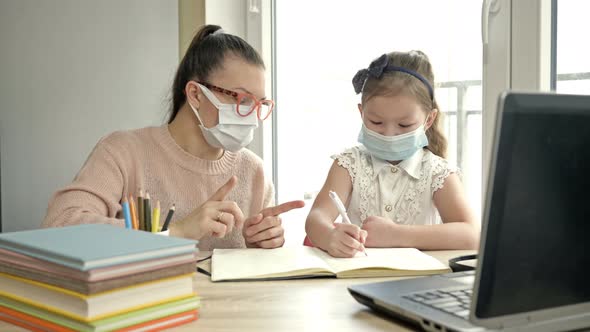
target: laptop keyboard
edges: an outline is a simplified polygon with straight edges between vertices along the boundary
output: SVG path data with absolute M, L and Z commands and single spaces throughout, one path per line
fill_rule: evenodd
M 464 288 L 458 288 L 435 290 L 431 290 L 426 292 L 414 293 L 404 296 L 403 298 L 446 312 L 466 320 L 469 318 L 469 311 L 472 295 L 472 286 L 467 286 Z

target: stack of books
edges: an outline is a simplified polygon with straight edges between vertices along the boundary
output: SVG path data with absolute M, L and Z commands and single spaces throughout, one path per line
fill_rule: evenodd
M 0 319 L 7 322 L 35 331 L 146 331 L 159 330 L 197 320 L 200 301 L 193 288 L 193 277 L 196 270 L 196 241 L 131 230 L 107 225 L 80 225 L 68 227 L 45 229 L 0 234 Z

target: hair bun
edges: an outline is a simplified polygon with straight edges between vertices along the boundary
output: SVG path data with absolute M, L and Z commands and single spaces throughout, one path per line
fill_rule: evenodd
M 198 43 L 202 41 L 206 38 L 211 35 L 213 35 L 218 32 L 216 31 L 222 30 L 221 26 L 215 25 L 204 25 L 198 32 L 193 41 L 193 43 Z
M 428 56 L 423 52 L 419 50 L 411 50 L 409 53 L 409 55 L 423 58 L 424 59 L 429 60 Z

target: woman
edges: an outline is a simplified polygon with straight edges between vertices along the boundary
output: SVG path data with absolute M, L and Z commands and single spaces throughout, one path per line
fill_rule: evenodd
M 262 160 L 244 147 L 251 141 L 259 120 L 263 120 L 272 113 L 273 102 L 265 98 L 264 64 L 259 54 L 241 38 L 225 33 L 219 26 L 208 25 L 201 28 L 193 40 L 178 68 L 172 88 L 172 111 L 167 125 L 113 133 L 101 139 L 72 183 L 53 195 L 43 225 L 47 227 L 89 223 L 106 223 L 123 226 L 121 204 L 124 199 L 141 191 L 150 193 L 152 202 L 160 201 L 164 208 L 175 204 L 176 210 L 170 229 L 170 235 L 199 240 L 199 249 L 250 247 L 274 248 L 284 245 L 284 232 L 279 215 L 292 209 L 303 207 L 303 201 L 293 201 L 273 207 L 273 186 L 263 173 Z

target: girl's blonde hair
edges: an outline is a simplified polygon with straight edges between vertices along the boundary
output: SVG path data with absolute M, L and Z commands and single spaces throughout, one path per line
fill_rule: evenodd
M 368 75 L 362 86 L 362 93 L 361 102 L 364 104 L 373 97 L 378 96 L 388 96 L 406 94 L 414 97 L 428 114 L 436 109 L 438 113 L 431 126 L 426 132 L 429 143 L 427 147 L 431 152 L 443 158 L 446 158 L 447 146 L 447 141 L 442 131 L 441 124 L 442 113 L 434 97 L 426 84 L 410 74 L 402 71 L 385 71 L 378 78 L 373 75 Z M 394 66 L 404 68 L 416 72 L 428 81 L 432 90 L 434 87 L 434 76 L 430 62 L 427 56 L 421 51 L 414 50 L 409 52 L 392 52 L 387 55 L 387 66 Z

